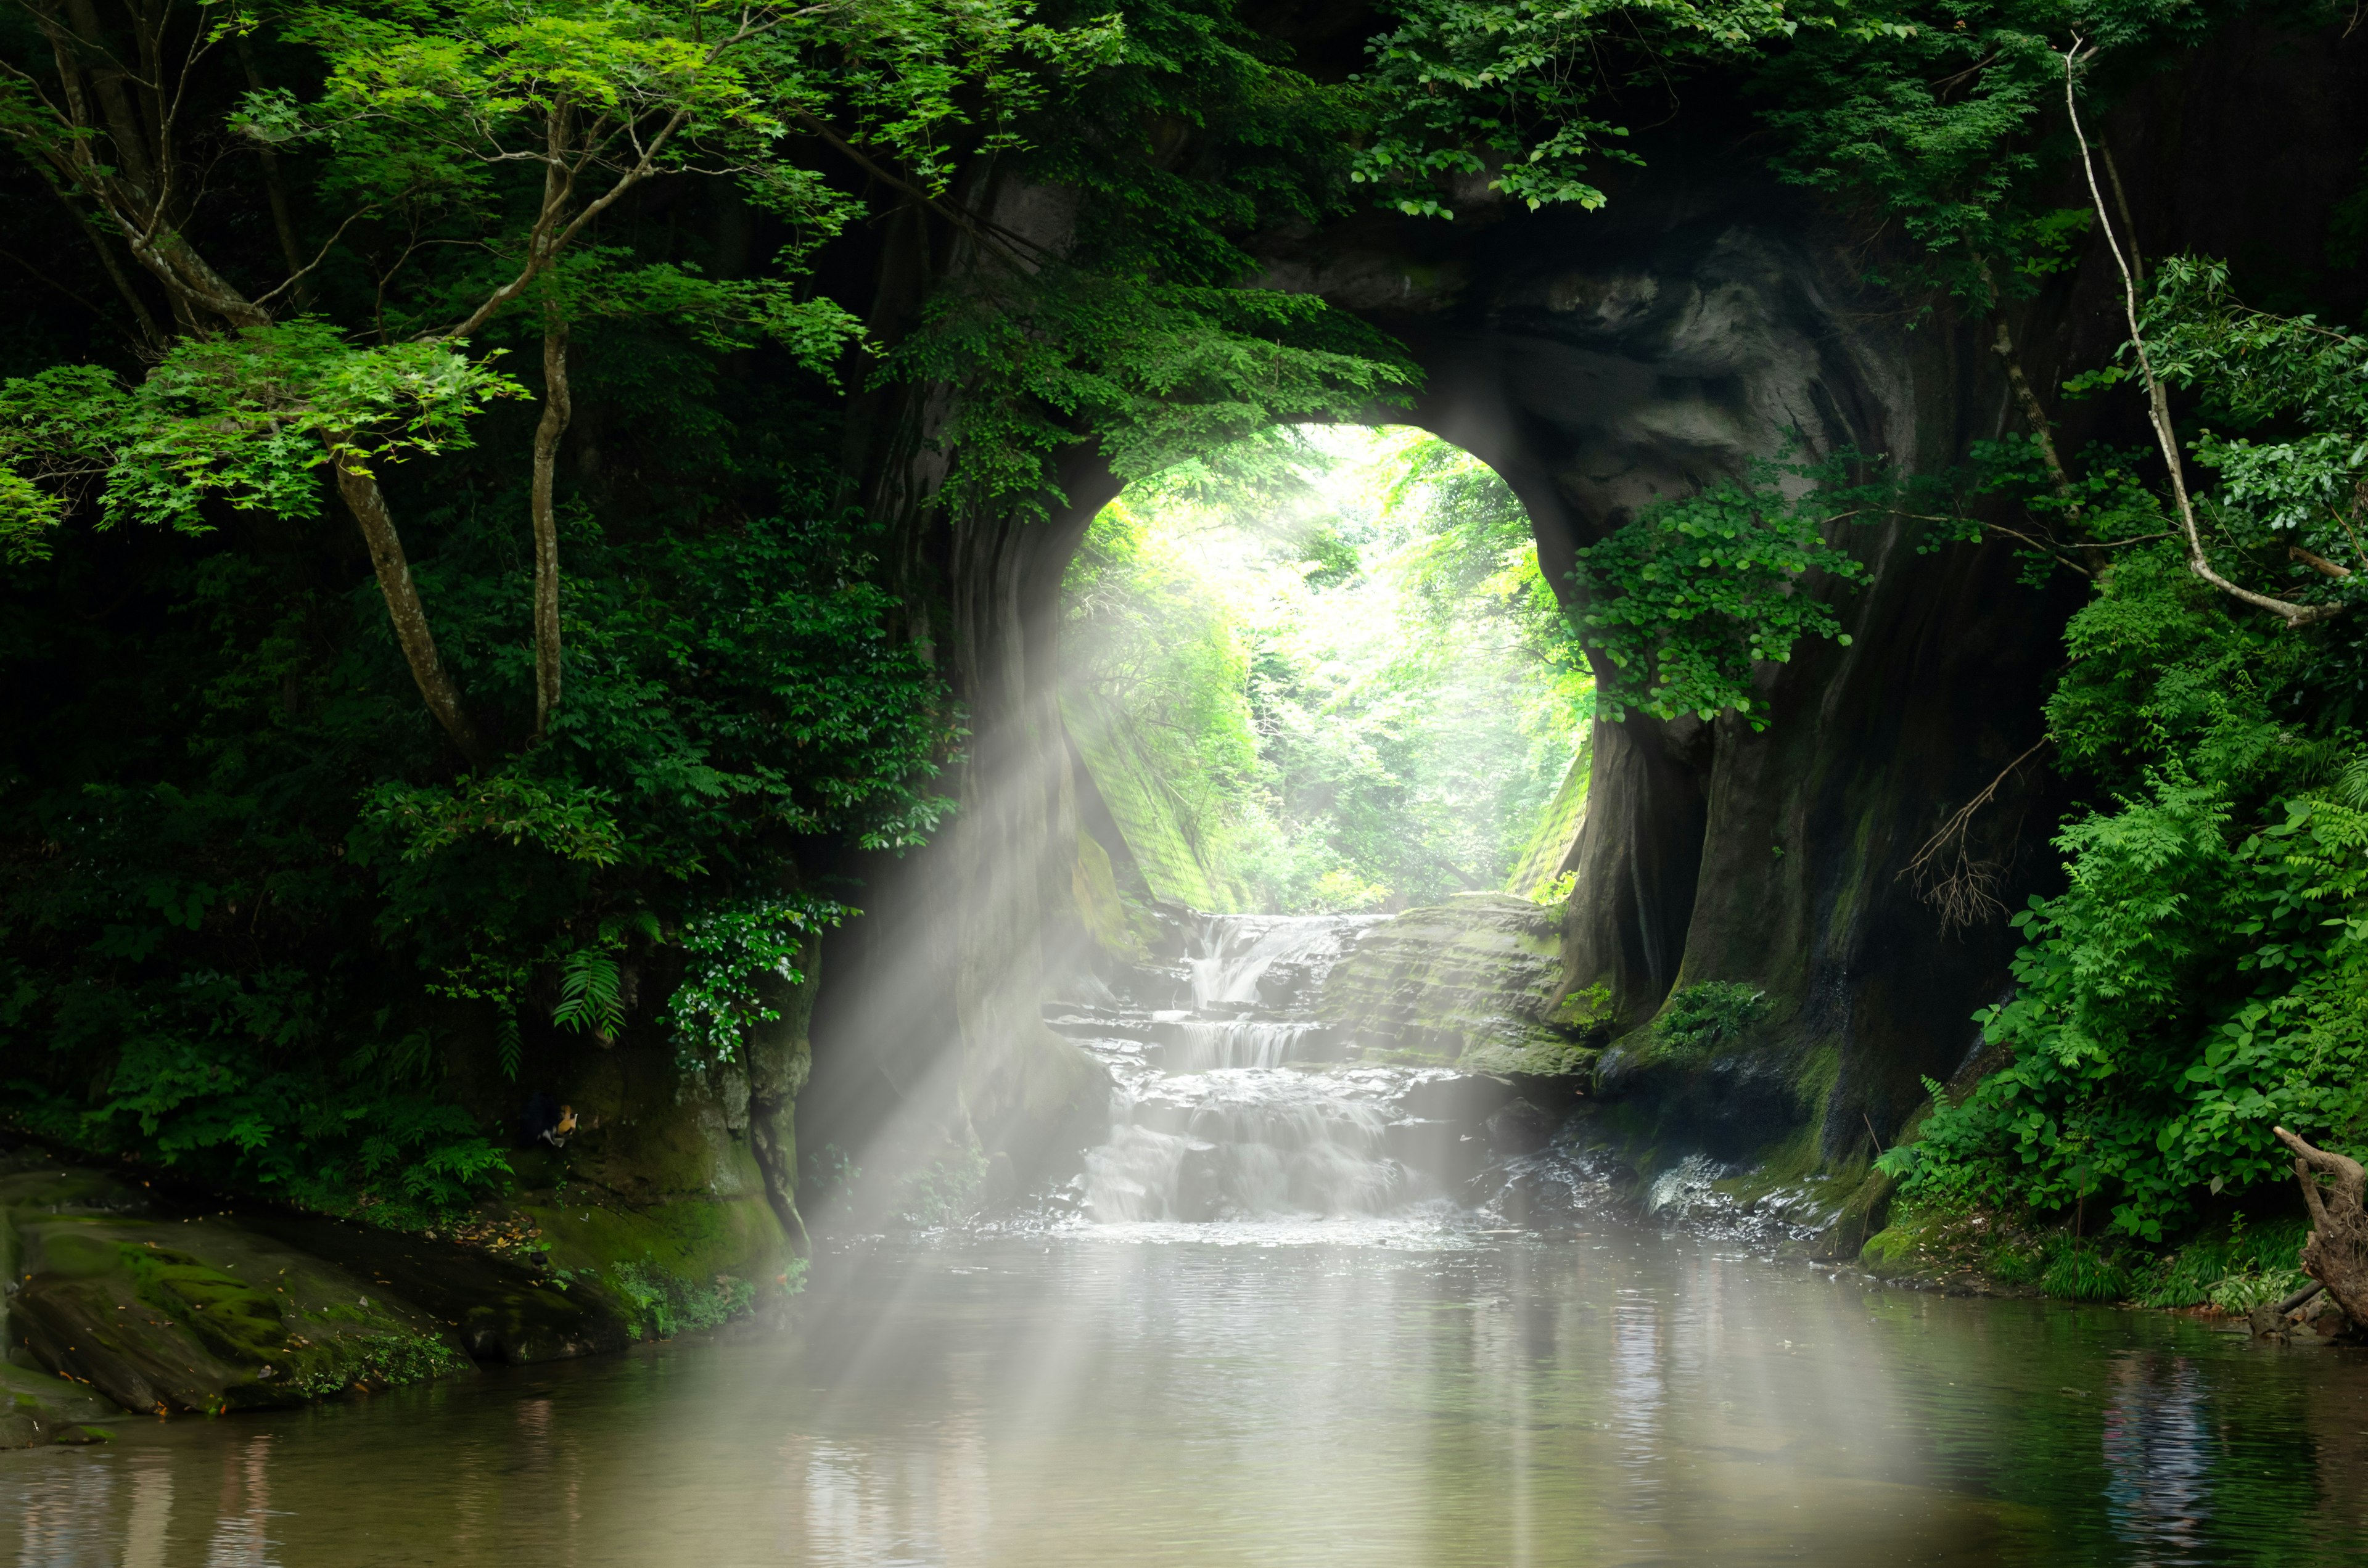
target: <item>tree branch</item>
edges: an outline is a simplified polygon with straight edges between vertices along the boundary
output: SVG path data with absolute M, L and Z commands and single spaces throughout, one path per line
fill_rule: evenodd
M 2078 36 L 2064 55 L 2066 104 L 2094 208 L 2123 283 L 2123 306 L 2133 350 L 2147 393 L 2147 415 L 2169 469 L 2177 518 L 2188 548 L 2188 563 L 2192 574 L 2242 602 L 2271 612 L 2291 627 L 2300 627 L 2345 613 L 2350 607 L 2340 604 L 2301 606 L 2245 588 L 2218 574 L 2209 561 L 2184 475 L 2176 431 L 2162 382 L 2155 371 L 2140 326 L 2135 276 L 2113 229 L 2097 177 L 2094 162 L 2078 113 L 2075 66 L 2082 57 Z

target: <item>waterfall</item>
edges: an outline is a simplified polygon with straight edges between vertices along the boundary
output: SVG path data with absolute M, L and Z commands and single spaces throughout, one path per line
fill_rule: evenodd
M 1174 972 L 1177 1007 L 1050 1006 L 1046 1017 L 1110 1067 L 1114 1082 L 1107 1139 L 1090 1153 L 1069 1198 L 1089 1221 L 1102 1224 L 1379 1215 L 1457 1196 L 1483 1152 L 1476 1123 L 1503 1102 L 1503 1086 L 1441 1068 L 1364 1063 L 1360 1043 L 1319 1014 L 1323 978 L 1383 916 L 1194 915 L 1180 927 L 1181 962 Z

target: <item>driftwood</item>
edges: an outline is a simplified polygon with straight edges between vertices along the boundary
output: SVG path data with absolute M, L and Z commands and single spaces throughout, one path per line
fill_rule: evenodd
M 2326 1289 L 2323 1283 L 2315 1280 L 2276 1303 L 2256 1306 L 2248 1315 L 2248 1327 L 2255 1337 L 2283 1337 L 2289 1329 L 2288 1316 L 2317 1296 Z
M 2301 1255 L 2302 1269 L 2321 1284 L 2355 1329 L 2368 1326 L 2368 1170 L 2349 1156 L 2318 1149 L 2283 1127 L 2274 1128 L 2275 1136 L 2296 1154 L 2294 1168 L 2313 1226 Z

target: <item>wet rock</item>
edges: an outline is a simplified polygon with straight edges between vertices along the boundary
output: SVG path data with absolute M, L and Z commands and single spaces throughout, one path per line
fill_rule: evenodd
M 1519 1092 L 1507 1081 L 1487 1075 L 1464 1074 L 1428 1074 L 1409 1083 L 1395 1099 L 1396 1108 L 1408 1117 L 1452 1121 L 1469 1127 L 1479 1125 L 1517 1100 Z
M 1391 1123 L 1383 1131 L 1383 1146 L 1390 1156 L 1408 1167 L 1434 1176 L 1452 1187 L 1461 1186 L 1477 1175 L 1488 1153 L 1485 1143 L 1455 1120 L 1409 1119 Z
M 1171 1134 L 1190 1134 L 1199 1108 L 1197 1103 L 1171 1096 L 1155 1093 L 1143 1096 L 1133 1106 L 1132 1119 L 1133 1125 L 1154 1131 Z
M 1217 1144 L 1194 1140 L 1184 1152 L 1176 1171 L 1171 1218 L 1188 1222 L 1203 1222 L 1216 1218 L 1224 1199 L 1224 1163 Z
M 79 1434 L 104 1429 L 105 1423 L 123 1417 L 123 1410 L 85 1385 L 52 1374 L 0 1364 L 0 1449 L 91 1439 Z
M 1483 1123 L 1481 1134 L 1493 1153 L 1499 1157 L 1531 1154 L 1542 1151 L 1553 1142 L 1562 1119 L 1529 1101 L 1517 1098 L 1488 1116 Z
M 377 1284 L 217 1215 L 176 1220 L 145 1208 L 128 1184 L 71 1169 L 0 1176 L 0 1208 L 14 1236 L 17 1290 L 8 1302 L 7 1331 L 41 1366 L 90 1385 L 119 1405 L 141 1412 L 204 1412 L 300 1403 L 354 1386 L 387 1386 L 465 1369 L 471 1365 L 456 1335 L 420 1309 Z
M 1325 975 L 1317 1012 L 1362 1046 L 1365 1055 L 1423 1059 L 1489 1073 L 1562 1078 L 1585 1071 L 1593 1055 L 1548 1021 L 1562 991 L 1561 920 L 1556 909 L 1508 895 L 1486 893 L 1406 912 L 1364 932 L 1352 950 Z
M 314 1217 L 255 1218 L 250 1224 L 370 1281 L 393 1296 L 416 1304 L 475 1359 L 528 1365 L 622 1349 L 632 1336 L 616 1306 L 596 1289 L 566 1288 L 481 1253 L 425 1242 L 416 1237 Z
M 141 1413 L 208 1412 L 296 1404 L 353 1389 L 396 1385 L 472 1369 L 472 1358 L 534 1362 L 621 1346 L 628 1337 L 619 1318 L 590 1290 L 569 1295 L 519 1269 L 476 1253 L 364 1226 L 276 1214 L 178 1213 L 137 1181 L 21 1152 L 0 1165 L 0 1256 L 7 1262 L 5 1336 L 9 1348 L 8 1399 L 39 1394 L 54 1405 L 61 1386 L 111 1401 L 49 1409 L 0 1403 L 7 1441 L 64 1441 L 68 1428 L 94 1429 L 120 1407 Z

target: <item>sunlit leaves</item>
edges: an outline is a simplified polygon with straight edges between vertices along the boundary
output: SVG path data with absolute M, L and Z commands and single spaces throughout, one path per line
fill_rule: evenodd
M 782 1018 L 776 1001 L 783 990 L 803 983 L 806 976 L 797 965 L 803 949 L 822 932 L 857 913 L 833 901 L 808 895 L 791 895 L 721 904 L 698 913 L 687 924 L 681 939 L 686 960 L 685 975 L 668 1004 L 668 1017 L 679 1044 L 695 1057 L 720 1062 L 736 1060 L 755 1031 Z
M 1267 291 L 1167 284 L 1049 265 L 1031 274 L 988 272 L 945 291 L 933 301 L 926 326 L 887 358 L 885 374 L 951 383 L 964 389 L 948 441 L 960 451 L 949 495 L 964 505 L 1006 504 L 1042 514 L 1050 496 L 1045 482 L 1051 455 L 1089 435 L 1124 478 L 1145 476 L 1208 449 L 1291 419 L 1330 417 L 1399 400 L 1415 378 L 1410 366 L 1379 335 L 1315 298 Z
M 490 402 L 522 391 L 486 358 L 472 359 L 435 344 L 352 347 L 324 321 L 307 319 L 179 343 L 138 386 L 126 389 L 94 367 L 63 367 L 0 386 L 0 459 L 25 480 L 48 479 L 47 495 L 69 495 L 98 481 L 101 518 L 204 532 L 209 500 L 290 518 L 318 516 L 324 486 L 320 470 L 335 457 L 367 465 L 459 449 L 470 444 L 469 422 Z

